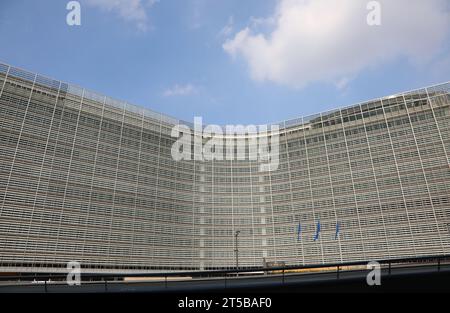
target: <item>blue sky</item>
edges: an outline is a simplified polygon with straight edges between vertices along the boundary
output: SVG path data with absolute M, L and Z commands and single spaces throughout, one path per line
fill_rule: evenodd
M 0 61 L 82 86 L 95 91 L 189 121 L 195 116 L 202 116 L 205 122 L 223 124 L 256 124 L 284 120 L 399 92 L 450 80 L 450 8 L 447 0 L 415 0 L 381 1 L 381 26 L 369 26 L 366 21 L 368 1 L 358 0 L 130 0 L 81 0 L 81 26 L 68 26 L 66 20 L 68 0 L 27 1 L 23 0 L 0 0 Z

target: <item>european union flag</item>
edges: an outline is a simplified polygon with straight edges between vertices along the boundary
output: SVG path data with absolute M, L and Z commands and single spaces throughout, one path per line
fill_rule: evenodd
M 336 226 L 335 240 L 337 239 L 339 234 L 340 228 L 340 223 L 338 222 L 337 221 Z
M 317 224 L 316 233 L 314 239 L 315 242 L 319 237 L 320 232 L 321 228 L 320 219 Z

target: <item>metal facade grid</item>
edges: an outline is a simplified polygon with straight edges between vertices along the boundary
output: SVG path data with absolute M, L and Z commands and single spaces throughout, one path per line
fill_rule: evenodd
M 280 167 L 274 172 L 259 172 L 258 161 L 173 161 L 170 151 L 175 138 L 170 136 L 172 126 L 182 121 L 65 83 L 0 63 L 0 154 L 0 269 L 18 267 L 27 270 L 41 268 L 60 270 L 69 261 L 80 261 L 84 267 L 100 271 L 199 269 L 234 268 L 234 232 L 239 229 L 239 264 L 246 267 L 263 265 L 263 259 L 288 264 L 318 264 L 450 253 L 450 84 L 446 83 L 280 123 Z M 313 240 L 318 221 L 322 226 L 319 239 Z M 296 236 L 299 222 L 302 228 L 300 239 Z M 337 222 L 340 226 L 340 233 L 335 237 Z

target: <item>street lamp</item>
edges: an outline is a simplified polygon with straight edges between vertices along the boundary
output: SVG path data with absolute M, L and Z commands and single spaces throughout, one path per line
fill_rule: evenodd
M 235 247 L 236 263 L 236 269 L 240 268 L 239 267 L 238 256 L 238 236 L 240 233 L 240 232 L 238 229 L 235 233 Z

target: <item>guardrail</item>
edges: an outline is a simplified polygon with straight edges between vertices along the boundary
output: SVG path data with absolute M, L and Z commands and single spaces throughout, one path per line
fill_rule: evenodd
M 166 289 L 169 282 L 168 278 L 182 277 L 203 278 L 212 278 L 223 279 L 225 288 L 227 287 L 227 279 L 232 274 L 243 277 L 249 277 L 247 275 L 254 272 L 277 274 L 284 285 L 285 281 L 285 275 L 290 272 L 297 270 L 317 270 L 311 273 L 317 274 L 322 268 L 322 272 L 332 273 L 336 273 L 336 279 L 340 279 L 341 272 L 355 270 L 360 271 L 364 269 L 354 267 L 366 265 L 370 261 L 357 261 L 351 262 L 304 265 L 292 265 L 276 267 L 249 267 L 225 270 L 189 271 L 158 273 L 130 273 L 126 274 L 106 273 L 90 273 L 81 271 L 81 277 L 82 281 L 94 281 L 104 284 L 104 291 L 108 292 L 108 281 L 115 281 L 119 279 L 140 277 L 145 278 L 157 277 L 165 280 L 162 280 Z M 439 273 L 442 265 L 447 261 L 450 265 L 450 255 L 439 255 L 437 256 L 428 256 L 375 260 L 391 275 L 394 265 L 397 268 L 403 268 L 413 264 L 420 265 L 434 266 Z M 0 281 L 7 282 L 23 282 L 26 284 L 34 280 L 43 282 L 45 292 L 47 292 L 47 285 L 54 283 L 59 283 L 66 280 L 67 274 L 61 274 L 24 273 L 20 275 L 10 275 L 0 276 Z

